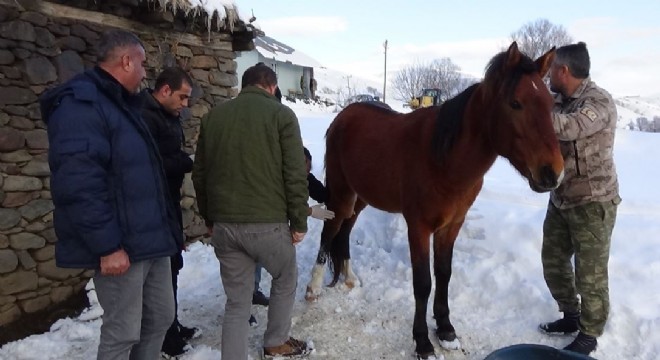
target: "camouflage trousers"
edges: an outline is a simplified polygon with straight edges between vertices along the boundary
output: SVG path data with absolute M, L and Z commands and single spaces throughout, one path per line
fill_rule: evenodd
M 594 202 L 566 209 L 559 209 L 550 202 L 543 226 L 542 262 L 545 281 L 553 297 L 557 302 L 561 312 L 581 312 L 579 324 L 579 329 L 587 335 L 596 336 L 602 335 L 609 311 L 608 266 L 611 236 L 615 222 L 618 201 Z M 571 259 L 575 255 L 575 272 Z M 581 301 L 578 301 L 578 293 Z

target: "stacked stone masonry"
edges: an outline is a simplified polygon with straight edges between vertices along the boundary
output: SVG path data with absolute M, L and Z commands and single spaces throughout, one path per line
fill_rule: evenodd
M 74 269 L 62 269 L 55 265 L 54 250 L 57 239 L 53 227 L 53 205 L 50 192 L 48 157 L 48 139 L 45 125 L 41 117 L 37 98 L 46 90 L 93 66 L 95 59 L 95 44 L 104 29 L 96 25 L 48 17 L 40 13 L 0 4 L 0 327 L 18 320 L 23 316 L 53 306 L 82 291 L 93 272 Z M 183 123 L 186 140 L 186 151 L 192 154 L 198 134 L 200 119 L 213 105 L 238 95 L 235 56 L 229 39 L 225 51 L 179 44 L 164 29 L 155 29 L 152 33 L 140 36 L 146 47 L 148 65 L 146 86 L 153 85 L 153 81 L 162 68 L 178 64 L 189 71 L 194 80 L 193 100 Z M 183 190 L 184 230 L 188 241 L 196 240 L 206 232 L 203 222 L 197 213 L 192 184 L 188 175 Z

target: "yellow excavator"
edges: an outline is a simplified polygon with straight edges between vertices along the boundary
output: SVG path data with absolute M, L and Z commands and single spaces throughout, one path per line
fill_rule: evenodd
M 440 89 L 435 88 L 423 89 L 421 96 L 412 98 L 407 105 L 413 110 L 419 108 L 428 107 L 438 105 L 441 103 L 440 95 L 441 93 Z

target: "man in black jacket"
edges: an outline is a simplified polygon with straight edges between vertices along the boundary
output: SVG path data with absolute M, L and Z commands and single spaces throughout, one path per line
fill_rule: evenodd
M 192 91 L 192 81 L 189 75 L 178 66 L 164 69 L 156 80 L 154 90 L 147 89 L 142 92 L 144 103 L 142 111 L 142 116 L 149 128 L 151 134 L 159 149 L 167 181 L 170 198 L 176 210 L 179 228 L 183 229 L 181 206 L 180 208 L 181 190 L 185 173 L 191 172 L 193 162 L 187 153 L 182 150 L 185 141 L 180 119 L 180 114 L 183 108 L 188 106 L 188 102 Z M 175 317 L 165 337 L 162 350 L 167 356 L 179 356 L 189 349 L 187 341 L 198 334 L 198 329 L 185 327 L 180 324 L 175 310 Z M 174 292 L 175 308 L 178 309 L 177 292 L 177 281 L 179 272 L 183 265 L 183 259 L 182 255 L 183 245 L 182 243 L 178 251 L 171 259 L 172 284 Z

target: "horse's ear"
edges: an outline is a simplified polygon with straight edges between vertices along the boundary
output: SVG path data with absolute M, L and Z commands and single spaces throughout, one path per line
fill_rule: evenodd
M 516 41 L 513 41 L 507 51 L 507 56 L 505 64 L 505 69 L 502 70 L 504 70 L 512 68 L 518 65 L 519 61 L 520 63 L 521 54 L 518 48 Z
M 555 49 L 554 45 L 550 50 L 543 55 L 538 58 L 535 62 L 540 76 L 544 78 L 551 66 L 555 56 Z

